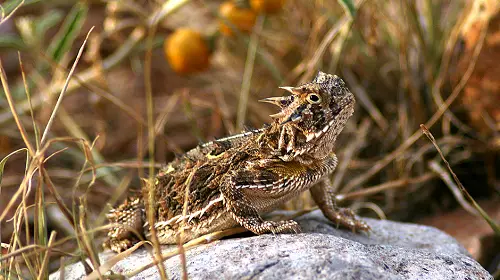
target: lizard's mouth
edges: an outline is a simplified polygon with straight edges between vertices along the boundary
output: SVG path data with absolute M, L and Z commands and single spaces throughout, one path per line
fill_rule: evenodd
M 318 130 L 315 132 L 305 132 L 303 133 L 306 138 L 306 143 L 307 143 L 315 139 L 318 139 L 328 132 L 328 131 L 332 126 L 335 120 L 331 120 L 330 122 L 325 125 L 322 129 Z

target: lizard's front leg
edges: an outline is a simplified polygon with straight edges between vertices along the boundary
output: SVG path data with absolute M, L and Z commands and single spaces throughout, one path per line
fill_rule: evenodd
M 292 220 L 282 221 L 265 221 L 259 214 L 259 208 L 265 207 L 265 198 L 255 198 L 251 199 L 248 193 L 254 191 L 261 192 L 265 192 L 274 185 L 281 184 L 279 179 L 277 175 L 271 172 L 261 171 L 262 172 L 244 170 L 244 171 L 235 172 L 228 177 L 221 189 L 227 209 L 231 214 L 234 220 L 247 229 L 257 234 L 272 233 L 285 233 L 300 232 L 300 227 L 297 222 Z
M 315 202 L 326 217 L 333 222 L 341 225 L 354 231 L 368 231 L 370 228 L 366 223 L 357 219 L 351 209 L 345 208 L 340 208 L 336 206 L 335 199 L 335 195 L 331 187 L 330 181 L 327 176 L 325 178 L 312 187 L 311 187 L 310 191 Z

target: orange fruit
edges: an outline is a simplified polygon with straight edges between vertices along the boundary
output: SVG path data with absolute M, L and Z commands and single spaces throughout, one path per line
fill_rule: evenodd
M 177 30 L 166 39 L 164 43 L 164 53 L 169 63 L 174 71 L 180 74 L 186 74 L 203 71 L 209 67 L 210 51 L 208 43 L 202 35 L 198 32 L 188 28 L 182 28 Z
M 286 0 L 250 0 L 250 5 L 252 9 L 258 13 L 265 13 L 270 14 L 279 12 L 282 9 L 284 5 Z
M 229 22 L 241 31 L 247 33 L 251 32 L 256 20 L 256 13 L 251 9 L 240 8 L 234 3 L 230 1 L 226 1 L 220 5 L 219 10 L 219 14 L 224 19 L 219 19 L 219 25 L 221 33 L 227 36 L 232 36 L 233 32 L 231 28 L 225 22 Z

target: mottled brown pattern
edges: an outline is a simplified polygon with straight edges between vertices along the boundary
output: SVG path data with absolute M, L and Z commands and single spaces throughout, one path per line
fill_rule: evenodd
M 353 230 L 367 231 L 369 227 L 363 222 L 356 219 L 351 210 L 337 208 L 327 177 L 336 167 L 337 159 L 333 151 L 336 138 L 353 112 L 355 99 L 342 80 L 336 76 L 319 72 L 312 82 L 296 87 L 282 87 L 292 95 L 265 99 L 261 101 L 273 103 L 281 108 L 280 112 L 271 116 L 274 121 L 260 129 L 206 143 L 188 152 L 159 171 L 156 177 L 155 188 L 156 230 L 161 244 L 171 244 L 176 242 L 178 233 L 182 230 L 186 239 L 192 239 L 207 233 L 240 225 L 257 234 L 297 232 L 301 229 L 294 220 L 276 222 L 263 220 L 260 214 L 273 210 L 282 203 L 310 188 L 313 198 L 325 215 L 332 221 Z M 145 221 L 145 207 L 141 196 L 129 199 L 108 215 L 109 221 L 115 225 L 108 233 L 109 238 L 105 245 L 118 252 L 130 247 L 136 240 L 149 236 L 150 227 Z M 182 215 L 186 199 L 187 203 L 186 215 Z

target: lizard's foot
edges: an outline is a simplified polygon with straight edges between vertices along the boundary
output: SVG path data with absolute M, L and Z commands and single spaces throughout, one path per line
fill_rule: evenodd
M 351 209 L 345 208 L 341 208 L 337 207 L 335 202 L 334 195 L 331 189 L 330 184 L 326 178 L 317 184 L 313 186 L 310 190 L 313 198 L 316 203 L 326 217 L 331 221 L 337 224 L 337 225 L 341 225 L 355 232 L 362 231 L 369 231 L 370 227 L 363 221 L 356 218 L 354 214 Z
M 277 221 L 267 221 L 263 220 L 260 216 L 254 216 L 238 217 L 233 214 L 233 218 L 242 226 L 256 234 L 259 235 L 267 233 L 279 234 L 280 233 L 297 233 L 301 232 L 301 228 L 297 222 L 293 220 Z
M 352 210 L 347 208 L 332 208 L 334 209 L 329 209 L 323 212 L 327 218 L 338 225 L 341 225 L 355 232 L 362 231 L 369 231 L 370 227 L 363 221 L 356 218 Z
M 253 229 L 251 228 L 246 228 L 257 234 L 270 233 L 276 234 L 277 233 L 297 233 L 301 232 L 301 229 L 298 223 L 293 220 L 288 220 L 284 221 L 280 221 L 276 222 L 272 221 L 265 221 Z
M 135 242 L 132 241 L 128 239 L 124 239 L 118 240 L 120 239 L 114 239 L 110 238 L 103 244 L 103 248 L 106 249 L 110 249 L 115 252 L 118 253 L 119 253 L 126 250 L 131 247 Z

